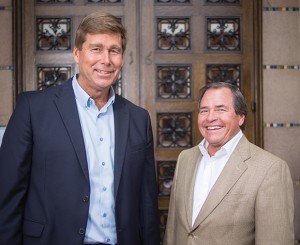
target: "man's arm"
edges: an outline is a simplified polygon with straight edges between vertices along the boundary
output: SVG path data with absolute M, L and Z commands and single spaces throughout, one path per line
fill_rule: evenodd
M 148 114 L 147 127 L 147 146 L 146 150 L 144 171 L 142 191 L 142 208 L 143 242 L 144 245 L 159 245 L 159 225 L 158 208 L 157 189 L 158 189 L 156 180 L 155 165 L 153 143 L 153 139 L 151 123 L 149 115 Z
M 16 108 L 9 122 L 5 132 L 0 150 L 0 244 L 18 245 L 22 244 L 22 223 L 24 210 L 25 198 L 27 191 L 29 181 L 31 164 L 31 158 L 32 140 L 28 101 L 24 95 L 20 95 L 18 101 Z
M 268 171 L 259 189 L 255 207 L 255 244 L 260 245 L 276 244 L 281 245 L 283 244 L 288 245 L 294 244 L 294 227 L 293 223 L 294 213 L 294 199 L 292 179 L 286 162 L 279 160 L 273 164 Z
M 179 167 L 179 163 L 181 158 L 181 153 L 178 158 L 174 175 L 170 198 L 169 205 L 168 215 L 166 228 L 164 238 L 163 244 L 166 245 L 172 245 L 176 244 L 175 237 L 176 218 L 176 214 L 175 209 L 176 203 L 175 199 L 176 193 L 176 187 L 177 183 L 176 181 Z

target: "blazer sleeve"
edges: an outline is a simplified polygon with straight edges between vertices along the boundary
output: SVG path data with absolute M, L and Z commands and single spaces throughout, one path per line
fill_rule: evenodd
M 12 245 L 22 244 L 22 224 L 24 209 L 24 204 L 25 200 L 30 176 L 31 162 L 32 136 L 30 119 L 29 104 L 25 94 L 19 95 L 17 104 L 5 131 L 0 151 L 0 244 L 14 244 Z
M 175 237 L 176 237 L 175 233 L 176 221 L 176 215 L 175 208 L 176 204 L 175 200 L 176 192 L 176 187 L 177 183 L 176 181 L 178 173 L 180 159 L 182 154 L 180 154 L 178 158 L 174 175 L 170 198 L 168 214 L 166 229 L 165 231 L 163 244 L 166 245 L 172 245 L 176 244 Z
M 276 244 L 280 245 L 285 244 L 294 244 L 294 227 L 293 223 L 294 211 L 294 197 L 292 180 L 289 169 L 286 163 L 280 159 L 272 165 L 266 175 L 259 189 L 255 206 L 255 244 L 260 245 Z
M 159 245 L 159 219 L 157 209 L 158 211 L 157 189 L 157 185 L 155 169 L 154 151 L 153 142 L 153 137 L 151 123 L 149 114 L 147 112 L 147 142 L 145 158 L 145 166 L 143 174 L 144 175 L 142 185 L 142 208 L 141 212 L 142 212 L 141 218 L 143 238 L 143 244 L 148 245 Z

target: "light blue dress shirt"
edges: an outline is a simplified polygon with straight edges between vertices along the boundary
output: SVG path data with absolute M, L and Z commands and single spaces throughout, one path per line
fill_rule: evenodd
M 75 95 L 82 130 L 83 134 L 87 158 L 91 191 L 90 196 L 90 200 L 89 213 L 84 242 L 89 243 L 99 242 L 103 243 L 116 244 L 117 240 L 115 218 L 114 182 L 114 162 L 115 140 L 113 105 L 115 98 L 115 93 L 111 87 L 109 99 L 105 106 L 99 110 L 95 104 L 94 100 L 81 88 L 74 75 L 72 83 Z

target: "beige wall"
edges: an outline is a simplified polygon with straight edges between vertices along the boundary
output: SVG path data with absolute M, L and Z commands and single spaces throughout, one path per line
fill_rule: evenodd
M 11 4 L 12 0 L 1 0 L 0 3 L 1 8 L 0 13 L 0 24 L 1 22 L 0 29 L 1 36 L 0 55 L 0 115 L 0 125 L 6 125 L 9 118 L 11 114 L 13 106 L 13 89 L 12 85 L 13 81 L 12 80 L 13 76 L 12 66 L 12 52 L 13 48 L 12 39 L 12 13 Z
M 300 177 L 300 113 L 299 113 L 300 99 L 300 14 L 299 10 L 300 0 L 287 0 L 283 1 L 275 0 L 264 0 L 263 23 L 263 62 L 264 66 L 263 75 L 263 99 L 264 140 L 264 148 L 269 151 L 279 156 L 288 162 L 294 182 L 295 198 L 295 235 L 299 245 L 300 235 L 300 187 L 299 183 Z

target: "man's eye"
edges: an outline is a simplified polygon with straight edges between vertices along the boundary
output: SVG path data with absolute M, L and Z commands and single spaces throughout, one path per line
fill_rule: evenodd
M 121 53 L 120 50 L 116 49 L 114 49 L 110 50 L 110 53 L 113 54 L 120 54 Z
M 199 112 L 200 114 L 204 114 L 207 113 L 207 110 L 200 110 Z
M 101 49 L 99 48 L 92 48 L 92 52 L 101 52 Z

